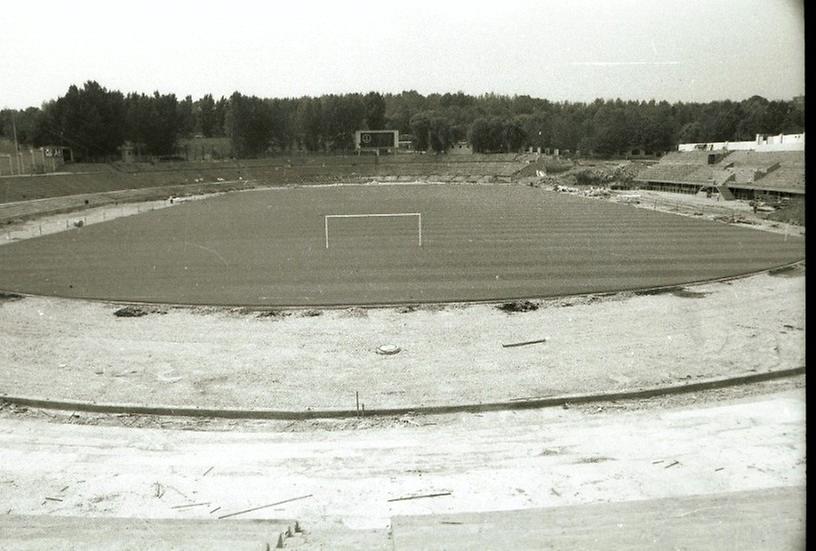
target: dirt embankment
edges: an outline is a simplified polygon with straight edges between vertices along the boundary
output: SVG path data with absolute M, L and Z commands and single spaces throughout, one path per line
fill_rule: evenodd
M 230 408 L 305 409 L 354 409 L 356 395 L 369 409 L 489 402 L 685 383 L 705 378 L 756 373 L 805 365 L 804 330 L 804 270 L 800 270 L 670 290 L 662 294 L 593 296 L 534 302 L 538 308 L 511 314 L 491 305 L 421 307 L 392 309 L 303 310 L 260 313 L 241 309 L 193 308 L 159 308 L 138 317 L 115 317 L 121 306 L 35 297 L 0 304 L 0 394 L 33 395 L 57 399 Z M 386 344 L 399 346 L 399 354 L 379 355 L 376 348 Z

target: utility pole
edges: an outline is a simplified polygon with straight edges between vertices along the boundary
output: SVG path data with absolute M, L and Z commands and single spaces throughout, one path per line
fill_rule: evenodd
M 12 110 L 11 113 L 14 144 L 15 157 L 16 157 L 18 165 L 18 173 L 22 175 L 22 159 L 20 158 L 19 151 L 16 129 L 15 115 L 16 111 Z

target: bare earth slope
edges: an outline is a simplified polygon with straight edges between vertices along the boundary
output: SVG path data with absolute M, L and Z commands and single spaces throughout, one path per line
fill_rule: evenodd
M 508 314 L 490 305 L 361 310 L 293 311 L 271 316 L 251 311 L 177 308 L 160 310 L 139 318 L 116 318 L 117 306 L 71 300 L 29 297 L 0 303 L 0 394 L 149 405 L 180 405 L 218 408 L 321 409 L 355 409 L 355 391 L 369 409 L 486 402 L 683 383 L 709 377 L 721 377 L 805 366 L 805 278 L 803 268 L 787 272 L 695 286 L 675 293 L 638 296 L 626 293 L 609 297 L 579 297 L 541 302 L 537 311 Z M 402 348 L 395 356 L 376 355 L 376 348 L 390 342 Z M 544 339 L 546 343 L 508 348 L 501 345 Z

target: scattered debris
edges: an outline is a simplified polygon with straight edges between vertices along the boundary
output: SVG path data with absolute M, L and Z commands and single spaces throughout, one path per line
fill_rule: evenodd
M 601 456 L 594 456 L 590 457 L 586 457 L 580 458 L 573 463 L 578 464 L 591 464 L 605 462 L 610 461 L 614 461 L 614 459 L 609 457 Z
M 638 194 L 621 194 L 617 196 L 618 202 L 629 204 L 639 204 L 641 201 L 641 196 Z
M 171 507 L 171 509 L 181 509 L 207 505 L 205 506 L 208 506 L 212 504 L 209 502 L 200 502 L 202 503 L 198 503 L 179 505 Z
M 215 466 L 212 466 L 206 470 L 202 475 L 202 477 L 206 476 L 209 472 L 211 472 L 214 467 Z
M 260 506 L 227 514 L 218 517 L 219 520 L 228 518 L 262 509 L 271 507 L 287 503 L 312 497 L 312 494 L 308 494 L 308 495 L 292 498 L 281 501 Z
M 153 483 L 154 489 L 154 496 L 158 498 L 160 498 L 164 495 L 165 491 L 165 489 L 161 483 L 157 482 Z
M 631 292 L 637 296 L 652 296 L 666 294 L 674 294 L 678 292 L 682 292 L 684 288 L 675 286 L 673 287 L 664 287 L 641 289 L 635 290 Z
M 387 500 L 388 502 L 392 502 L 410 500 L 416 499 L 437 497 L 450 495 L 453 493 L 448 491 L 449 492 L 444 492 L 427 494 L 410 496 L 395 498 Z
M 685 298 L 703 298 L 709 295 L 711 293 L 699 291 L 694 291 L 682 288 L 675 288 L 672 292 L 673 295 L 678 297 Z
M 679 461 L 676 460 L 671 463 L 665 466 L 664 468 L 667 469 L 676 465 L 679 464 Z
M 321 316 L 323 312 L 319 310 L 307 310 L 302 313 L 303 317 L 316 317 Z
M 76 228 L 80 228 L 84 226 L 84 220 L 78 220 L 73 223 L 73 224 Z
M 775 277 L 793 277 L 798 276 L 803 274 L 804 268 L 800 265 L 792 265 L 773 269 L 768 271 L 768 275 Z
M 157 380 L 167 383 L 174 383 L 179 381 L 183 379 L 183 377 L 178 375 L 173 374 L 177 372 L 172 367 L 156 375 Z
M 119 309 L 114 312 L 115 317 L 139 317 L 147 315 L 148 313 L 147 311 L 137 306 L 133 306 L 129 305 Z
M 521 312 L 536 311 L 539 307 L 538 305 L 528 300 L 523 301 L 516 301 L 506 302 L 496 307 L 504 312 L 511 313 Z
M 555 183 L 552 187 L 552 190 L 556 192 L 576 194 L 579 193 L 579 188 L 571 187 Z
M 346 310 L 346 317 L 359 318 L 367 317 L 368 313 L 365 308 L 357 307 L 353 307 Z
M 0 303 L 5 302 L 10 302 L 20 300 L 24 297 L 14 293 L 10 293 L 0 292 Z
M 548 338 L 544 338 L 537 340 L 527 341 L 516 343 L 506 344 L 502 344 L 502 347 L 506 348 L 511 347 L 528 346 L 526 345 L 538 344 L 547 342 Z
M 49 497 L 45 497 L 45 500 L 51 501 L 62 502 L 63 500 L 59 498 Z
M 386 344 L 378 347 L 375 353 L 382 355 L 393 355 L 399 353 L 401 350 L 401 348 L 393 344 Z
M 266 318 L 279 319 L 287 317 L 291 315 L 289 312 L 274 310 L 270 310 L 266 311 L 258 312 L 257 317 L 260 318 Z

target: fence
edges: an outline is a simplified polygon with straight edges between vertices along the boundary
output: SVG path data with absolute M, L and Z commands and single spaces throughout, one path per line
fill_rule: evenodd
M 62 161 L 54 157 L 48 157 L 42 149 L 30 149 L 32 150 L 13 153 L 0 154 L 0 176 L 40 174 L 51 172 L 55 172 L 62 165 Z
M 92 209 L 78 213 L 69 213 L 47 216 L 41 219 L 23 223 L 14 227 L 9 226 L 0 232 L 0 244 L 66 231 L 76 230 L 85 226 L 168 207 L 183 201 L 166 199 L 137 204 L 111 205 Z

